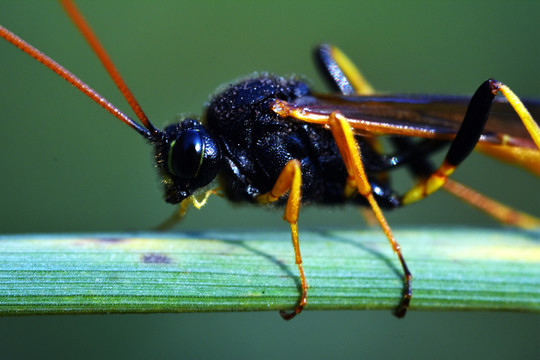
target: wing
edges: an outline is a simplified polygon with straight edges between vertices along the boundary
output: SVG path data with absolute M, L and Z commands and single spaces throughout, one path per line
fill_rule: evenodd
M 470 98 L 464 97 L 429 95 L 388 95 L 366 96 L 317 95 L 312 97 L 302 97 L 290 103 L 306 112 L 319 115 L 328 115 L 334 111 L 339 111 L 346 117 L 356 133 L 368 136 L 395 135 L 450 140 L 454 138 L 464 117 Z M 503 144 L 523 148 L 537 149 L 535 145 L 518 116 L 503 97 L 494 99 L 487 123 L 480 142 L 497 145 Z M 524 101 L 525 105 L 535 119 L 540 118 L 540 101 Z

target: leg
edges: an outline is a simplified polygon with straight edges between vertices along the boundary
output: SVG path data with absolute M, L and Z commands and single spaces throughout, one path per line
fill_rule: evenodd
M 502 83 L 492 79 L 487 81 L 494 81 L 495 92 L 501 92 L 519 116 L 528 132 L 535 143 L 538 149 L 540 149 L 540 127 L 536 123 L 529 112 L 519 98 L 510 88 Z
M 517 96 L 505 85 L 495 80 L 491 79 L 483 83 L 474 94 L 470 102 L 464 119 L 458 132 L 453 140 L 446 156 L 440 167 L 418 184 L 412 188 L 404 195 L 402 200 L 404 205 L 417 201 L 440 189 L 446 182 L 448 178 L 454 171 L 459 164 L 469 155 L 477 144 L 483 131 L 485 123 L 488 117 L 491 104 L 497 93 L 501 92 L 507 99 L 519 116 L 536 144 L 540 149 L 540 129 Z
M 181 221 L 185 215 L 190 204 L 191 204 L 198 210 L 202 208 L 206 203 L 210 195 L 216 195 L 221 196 L 219 192 L 219 187 L 211 190 L 206 191 L 200 200 L 193 195 L 189 196 L 181 202 L 178 209 L 173 212 L 170 217 L 154 228 L 155 230 L 162 231 L 170 229 Z
M 516 210 L 494 200 L 462 184 L 451 179 L 447 179 L 446 183 L 443 185 L 443 189 L 472 206 L 484 212 L 498 221 L 505 224 L 523 228 L 530 229 L 540 226 L 540 220 L 532 216 Z M 433 171 L 432 165 L 422 156 L 412 160 L 409 167 L 413 175 L 418 179 L 422 179 L 430 175 Z M 395 138 L 393 142 L 399 149 L 403 149 L 404 151 L 412 146 L 410 139 L 406 138 Z
M 284 319 L 288 320 L 300 313 L 307 304 L 307 295 L 308 285 L 304 273 L 299 245 L 297 222 L 299 211 L 301 196 L 301 168 L 299 160 L 290 160 L 282 170 L 271 191 L 267 193 L 259 195 L 256 200 L 262 203 L 266 203 L 273 202 L 277 200 L 288 192 L 289 196 L 285 211 L 284 218 L 290 225 L 291 229 L 292 241 L 295 253 L 295 261 L 297 265 L 300 276 L 302 293 L 298 304 L 293 312 L 287 312 L 281 311 L 280 314 Z
M 405 285 L 403 295 L 401 302 L 394 312 L 397 317 L 403 317 L 407 311 L 412 295 L 412 290 L 411 286 L 412 276 L 402 255 L 400 246 L 396 240 L 381 210 L 374 197 L 363 166 L 361 159 L 360 149 L 356 142 L 351 128 L 346 119 L 338 113 L 331 113 L 329 120 L 329 125 L 333 134 L 349 174 L 348 186 L 355 186 L 359 194 L 367 199 L 371 207 L 376 218 L 388 239 L 394 251 L 397 255 L 404 271 L 404 279 Z
M 323 44 L 318 47 L 315 52 L 315 58 L 321 72 L 328 81 L 331 87 L 345 95 L 370 95 L 376 92 L 373 88 L 350 59 L 338 48 L 327 44 Z
M 511 208 L 471 189 L 451 179 L 447 179 L 446 183 L 442 186 L 445 190 L 476 208 L 491 216 L 502 223 L 526 229 L 532 229 L 540 227 L 540 221 L 539 219 L 527 214 Z
M 327 80 L 330 86 L 344 95 L 370 95 L 375 93 L 374 89 L 368 81 L 364 77 L 360 71 L 348 57 L 338 48 L 334 46 L 326 44 L 322 44 L 315 49 L 315 60 L 323 77 Z M 376 226 L 378 222 L 373 212 L 366 208 L 361 207 L 359 210 L 363 218 L 369 226 Z M 378 138 L 372 137 L 365 140 L 377 151 L 382 154 L 384 149 L 381 142 Z M 388 177 L 387 172 L 381 172 L 379 176 L 382 180 L 387 181 Z

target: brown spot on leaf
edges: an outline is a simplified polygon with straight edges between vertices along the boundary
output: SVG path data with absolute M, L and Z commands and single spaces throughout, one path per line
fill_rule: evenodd
M 148 253 L 142 255 L 142 261 L 143 263 L 152 264 L 168 264 L 172 262 L 171 258 L 164 254 L 156 253 Z

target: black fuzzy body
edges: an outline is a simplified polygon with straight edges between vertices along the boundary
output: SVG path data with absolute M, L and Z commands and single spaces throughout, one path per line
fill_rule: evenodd
M 311 95 L 307 84 L 295 79 L 267 76 L 261 76 L 256 78 L 245 80 L 231 86 L 212 100 L 207 109 L 205 127 L 215 140 L 221 151 L 221 160 L 219 176 L 227 198 L 233 201 L 256 202 L 256 196 L 271 190 L 285 165 L 292 159 L 301 161 L 302 181 L 302 202 L 328 205 L 343 204 L 349 201 L 359 204 L 365 204 L 365 200 L 358 195 L 348 199 L 344 193 L 347 180 L 347 171 L 331 132 L 322 126 L 310 124 L 290 118 L 282 118 L 270 109 L 276 98 L 290 102 Z M 357 137 L 357 141 L 361 148 L 366 169 L 379 203 L 383 208 L 393 208 L 399 206 L 399 201 L 385 184 L 380 184 L 370 177 L 370 168 L 377 170 L 377 163 L 383 162 L 380 155 L 364 142 L 361 137 Z

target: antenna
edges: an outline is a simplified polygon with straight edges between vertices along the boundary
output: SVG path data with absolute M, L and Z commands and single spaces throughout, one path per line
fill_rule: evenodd
M 150 122 L 132 93 L 127 86 L 106 51 L 82 14 L 71 0 L 60 0 L 61 3 L 65 11 L 86 40 L 103 65 L 118 88 L 144 126 L 154 135 L 157 131 L 154 126 Z
M 41 63 L 78 89 L 114 116 L 132 128 L 147 139 L 159 132 L 150 122 L 129 90 L 98 40 L 71 1 L 66 0 L 62 2 L 69 15 L 83 33 L 102 62 L 113 80 L 141 121 L 144 127 L 135 122 L 111 103 L 104 97 L 61 65 L 4 27 L 0 25 L 0 37 L 1 37 Z M 83 28 L 90 33 L 87 35 L 83 32 Z

